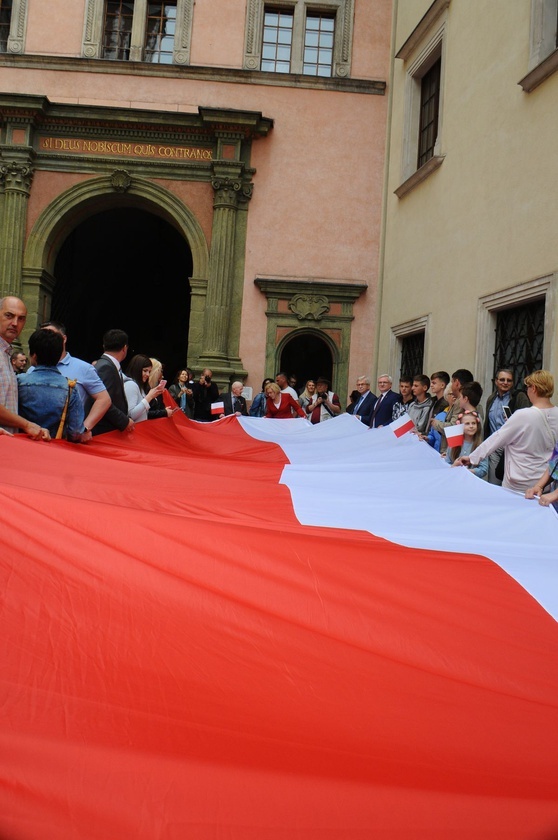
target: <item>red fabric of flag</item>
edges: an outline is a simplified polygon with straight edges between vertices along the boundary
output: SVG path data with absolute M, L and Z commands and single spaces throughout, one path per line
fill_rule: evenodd
M 252 439 L 232 416 L 216 424 L 194 424 L 179 415 L 138 425 L 132 436 L 104 435 L 85 446 L 1 437 L 0 522 L 2 677 L 0 751 L 0 837 L 12 840 L 154 840 L 318 840 L 329 839 L 549 840 L 558 829 L 558 636 L 556 622 L 506 573 L 484 557 L 403 548 L 364 532 L 301 526 L 294 515 L 288 489 L 278 483 L 286 459 L 280 447 Z

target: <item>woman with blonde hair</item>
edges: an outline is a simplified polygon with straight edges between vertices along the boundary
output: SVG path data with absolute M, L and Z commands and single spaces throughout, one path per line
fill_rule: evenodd
M 316 392 L 316 383 L 314 379 L 309 379 L 306 383 L 305 388 L 298 398 L 298 402 L 301 408 L 305 409 L 309 404 L 314 396 Z
M 175 408 L 165 406 L 163 400 L 162 395 L 167 383 L 163 378 L 163 367 L 161 362 L 155 358 L 151 358 L 152 369 L 149 378 L 149 384 L 151 388 L 157 387 L 161 385 L 163 386 L 160 390 L 158 395 L 151 401 L 150 408 L 148 412 L 148 420 L 159 419 L 165 417 L 170 417 L 175 411 L 180 410 L 178 406 Z
M 478 466 L 481 460 L 499 448 L 505 448 L 505 465 L 502 486 L 515 492 L 523 494 L 532 486 L 534 476 L 543 475 L 558 438 L 558 408 L 549 401 L 554 392 L 554 380 L 552 374 L 545 370 L 537 370 L 525 378 L 524 382 L 531 407 L 517 410 L 506 421 L 503 426 L 489 437 L 469 456 L 462 456 L 456 463 Z
M 265 389 L 267 400 L 267 409 L 265 415 L 266 418 L 282 419 L 292 419 L 294 410 L 300 417 L 305 417 L 303 410 L 290 394 L 282 392 L 279 386 L 274 382 L 270 382 Z

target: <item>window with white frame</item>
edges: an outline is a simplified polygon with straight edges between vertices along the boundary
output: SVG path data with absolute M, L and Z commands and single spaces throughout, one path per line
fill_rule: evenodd
M 395 192 L 400 198 L 443 163 L 442 140 L 444 57 L 447 13 L 450 0 L 436 0 L 395 55 L 404 61 L 406 67 L 405 86 L 405 115 L 403 142 L 402 185 Z
M 286 0 L 279 5 L 258 0 L 248 0 L 247 11 L 244 66 L 248 69 L 279 73 L 287 73 L 326 77 L 346 77 L 350 75 L 354 6 L 354 0 Z
M 161 0 L 155 3 L 144 0 L 87 0 L 86 20 L 83 43 L 83 56 L 90 58 L 103 58 L 108 60 L 141 61 L 153 64 L 189 64 L 192 21 L 194 0 Z

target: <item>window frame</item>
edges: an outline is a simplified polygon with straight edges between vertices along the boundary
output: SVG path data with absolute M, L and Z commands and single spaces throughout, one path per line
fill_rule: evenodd
M 91 59 L 99 59 L 112 62 L 117 59 L 103 58 L 103 48 L 105 13 L 106 4 L 104 0 L 87 0 L 82 47 L 82 56 Z M 174 46 L 172 58 L 172 64 L 145 62 L 147 66 L 155 68 L 163 66 L 182 65 L 188 65 L 190 61 L 191 38 L 193 17 L 194 0 L 177 0 L 176 28 L 174 38 Z M 130 51 L 129 62 L 143 62 L 146 43 L 147 12 L 148 0 L 134 0 L 134 8 Z
M 6 52 L 1 54 L 22 54 L 24 51 L 24 45 L 27 22 L 28 0 L 12 0 L 12 6 L 9 33 L 7 41 Z
M 545 299 L 545 314 L 543 356 L 544 369 L 553 370 L 558 362 L 556 355 L 557 348 L 553 346 L 552 338 L 555 334 L 556 326 L 555 305 L 558 298 L 558 271 L 479 298 L 477 328 L 477 338 L 474 369 L 478 372 L 478 379 L 484 389 L 490 389 L 493 381 L 493 365 L 495 346 L 495 335 L 497 312 L 504 309 L 517 307 Z
M 403 341 L 405 337 L 421 333 L 424 335 L 423 359 L 425 365 L 428 358 L 429 348 L 429 333 L 430 315 L 428 314 L 396 325 L 392 325 L 390 329 L 390 338 L 389 371 L 401 371 Z M 392 374 L 395 381 L 398 374 Z M 420 372 L 415 371 L 412 375 Z
M 395 57 L 402 60 L 406 66 L 404 101 L 405 108 L 401 172 L 402 182 L 394 193 L 401 198 L 442 165 L 445 156 L 442 150 L 444 105 L 445 53 L 448 8 L 452 0 L 434 0 L 427 12 L 398 51 Z M 420 167 L 418 166 L 422 80 L 437 61 L 440 61 L 440 86 L 438 102 L 438 118 L 437 135 L 432 156 Z
M 530 36 L 530 49 L 527 75 L 518 82 L 525 92 L 531 92 L 548 77 L 558 70 L 558 0 L 532 0 L 531 5 Z
M 278 0 L 278 2 L 266 2 L 266 0 L 247 0 L 244 55 L 243 65 L 245 69 L 261 71 L 264 11 L 282 10 L 293 12 L 293 34 L 291 54 L 291 75 L 303 75 L 303 63 L 307 13 L 335 16 L 334 40 L 332 70 L 330 77 L 305 73 L 304 78 L 350 78 L 355 0 Z M 283 77 L 285 73 L 276 74 Z

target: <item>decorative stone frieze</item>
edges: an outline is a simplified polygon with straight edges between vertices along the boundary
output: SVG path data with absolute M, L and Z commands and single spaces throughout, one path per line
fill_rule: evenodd
M 296 315 L 299 320 L 311 320 L 318 321 L 322 319 L 323 315 L 329 311 L 329 302 L 326 296 L 320 295 L 297 294 L 293 296 L 289 304 L 289 309 Z

